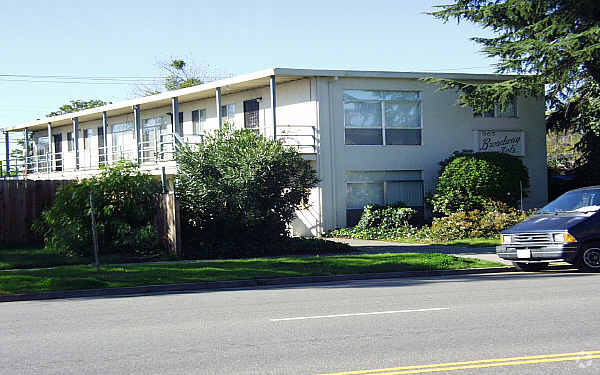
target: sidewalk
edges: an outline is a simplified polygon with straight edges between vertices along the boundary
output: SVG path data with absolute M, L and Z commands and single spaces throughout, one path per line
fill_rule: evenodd
M 462 257 L 466 257 L 502 263 L 511 266 L 512 262 L 499 258 L 496 254 L 495 247 L 481 247 L 479 248 L 441 245 L 434 245 L 412 244 L 384 241 L 372 240 L 350 239 L 344 238 L 327 238 L 327 240 L 338 242 L 345 243 L 355 248 L 357 252 L 374 254 L 379 253 L 440 253 Z

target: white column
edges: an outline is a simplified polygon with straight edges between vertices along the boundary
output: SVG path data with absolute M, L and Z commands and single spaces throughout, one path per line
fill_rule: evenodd
M 73 123 L 73 142 L 74 146 L 75 162 L 75 169 L 79 169 L 79 146 L 78 142 L 79 138 L 79 131 L 78 118 L 76 117 L 72 119 Z
M 134 119 L 134 127 L 136 146 L 136 155 L 137 163 L 141 165 L 142 159 L 141 148 L 142 137 L 140 123 L 141 125 L 140 114 L 140 105 L 133 105 Z
M 218 124 L 219 129 L 223 128 L 222 127 L 222 115 L 221 111 L 222 103 L 221 91 L 221 87 L 217 87 L 216 90 L 216 109 Z
M 273 128 L 273 140 L 277 140 L 277 133 L 276 112 L 276 82 L 275 77 L 273 74 L 270 78 L 270 85 L 271 107 L 272 116 Z
M 53 167 L 54 159 L 54 152 L 52 138 L 51 122 L 48 122 L 47 126 L 48 140 L 48 155 L 46 159 L 47 159 L 47 171 L 50 172 L 53 170 L 52 165 Z

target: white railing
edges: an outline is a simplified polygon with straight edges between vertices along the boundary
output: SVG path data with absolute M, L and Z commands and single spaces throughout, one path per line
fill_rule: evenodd
M 85 170 L 96 170 L 105 165 L 109 165 L 120 160 L 129 160 L 133 162 L 139 162 L 143 165 L 151 165 L 174 160 L 177 148 L 183 144 L 195 144 L 202 143 L 203 135 L 191 135 L 182 136 L 172 133 L 167 133 L 156 130 L 151 132 L 144 132 L 138 150 L 135 144 L 121 145 L 93 148 L 89 147 L 79 149 L 79 156 L 77 161 L 74 151 L 48 153 L 41 155 L 14 158 L 7 160 L 0 160 L 0 178 L 15 177 L 31 174 L 37 174 Z M 278 125 L 276 138 L 285 145 L 296 148 L 300 153 L 316 153 L 316 128 L 311 125 Z M 254 128 L 267 138 L 273 138 L 273 128 Z

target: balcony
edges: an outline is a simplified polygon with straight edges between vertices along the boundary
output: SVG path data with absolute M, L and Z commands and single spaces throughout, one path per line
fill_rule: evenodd
M 45 153 L 31 156 L 14 158 L 8 160 L 0 160 L 0 178 L 63 179 L 68 179 L 86 177 L 96 174 L 101 167 L 110 165 L 117 161 L 128 160 L 139 164 L 142 170 L 158 174 L 164 166 L 169 174 L 176 173 L 175 152 L 182 144 L 200 144 L 203 139 L 203 135 L 189 135 L 181 136 L 177 134 L 156 129 L 152 131 L 143 131 L 138 150 L 134 142 L 123 144 L 116 144 L 106 147 L 91 148 L 88 144 L 85 148 L 81 141 L 77 158 L 75 151 Z M 308 160 L 314 160 L 316 156 L 316 127 L 311 125 L 277 125 L 277 139 L 286 146 L 293 147 Z M 269 139 L 273 137 L 272 128 L 256 128 L 260 133 Z

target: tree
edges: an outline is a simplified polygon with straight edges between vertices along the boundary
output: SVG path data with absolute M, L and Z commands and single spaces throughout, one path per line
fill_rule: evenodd
M 473 22 L 493 31 L 495 36 L 487 38 L 471 38 L 481 45 L 488 56 L 499 59 L 496 69 L 498 73 L 515 73 L 520 75 L 499 83 L 471 83 L 458 80 L 436 79 L 428 80 L 440 84 L 445 89 L 460 89 L 459 103 L 468 106 L 481 113 L 491 109 L 498 103 L 505 107 L 516 96 L 541 96 L 545 87 L 545 98 L 547 106 L 547 128 L 551 130 L 574 130 L 584 135 L 575 147 L 581 152 L 580 165 L 591 167 L 600 159 L 600 4 L 597 0 L 457 0 L 452 4 L 439 6 L 440 10 L 430 13 L 435 17 L 445 22 L 451 19 Z
M 100 174 L 91 178 L 69 183 L 57 191 L 56 198 L 52 206 L 43 212 L 39 220 L 32 227 L 43 236 L 46 247 L 68 255 L 90 256 L 92 248 L 91 212 L 89 195 L 92 194 L 97 228 L 100 247 L 103 253 L 117 253 L 137 256 L 142 255 L 155 255 L 159 246 L 157 233 L 152 224 L 154 212 L 158 204 L 158 197 L 160 193 L 160 183 L 150 175 L 139 170 L 139 166 L 130 162 L 121 161 L 108 168 L 104 168 Z
M 169 91 L 199 85 L 204 83 L 208 80 L 206 71 L 208 67 L 200 67 L 196 65 L 186 63 L 183 59 L 173 58 L 166 61 L 159 61 L 157 64 L 160 70 L 166 74 L 164 81 L 159 85 L 138 85 L 135 90 L 135 94 L 138 94 L 144 96 L 154 95 L 163 92 L 163 90 Z
M 67 113 L 71 113 L 97 107 L 103 106 L 107 104 L 107 103 L 101 100 L 95 99 L 89 100 L 71 100 L 70 103 L 61 106 L 58 111 L 55 111 L 48 114 L 45 116 L 49 117 L 62 115 Z
M 279 142 L 270 140 L 247 129 L 233 130 L 227 127 L 207 136 L 203 142 L 196 146 L 184 146 L 176 155 L 178 171 L 176 175 L 175 191 L 180 203 L 182 222 L 187 241 L 200 241 L 211 244 L 236 244 L 237 251 L 242 252 L 252 248 L 254 244 L 269 244 L 278 243 L 287 236 L 287 227 L 291 222 L 297 208 L 306 206 L 311 188 L 315 187 L 318 181 L 315 172 L 296 150 L 284 146 Z
M 483 210 L 492 202 L 500 202 L 509 206 L 516 207 L 522 195 L 527 197 L 527 189 L 530 185 L 528 171 L 520 158 L 504 153 L 491 152 L 469 153 L 456 152 L 447 159 L 439 163 L 442 167 L 440 173 L 436 191 L 431 200 L 434 212 L 449 215 L 457 211 Z

